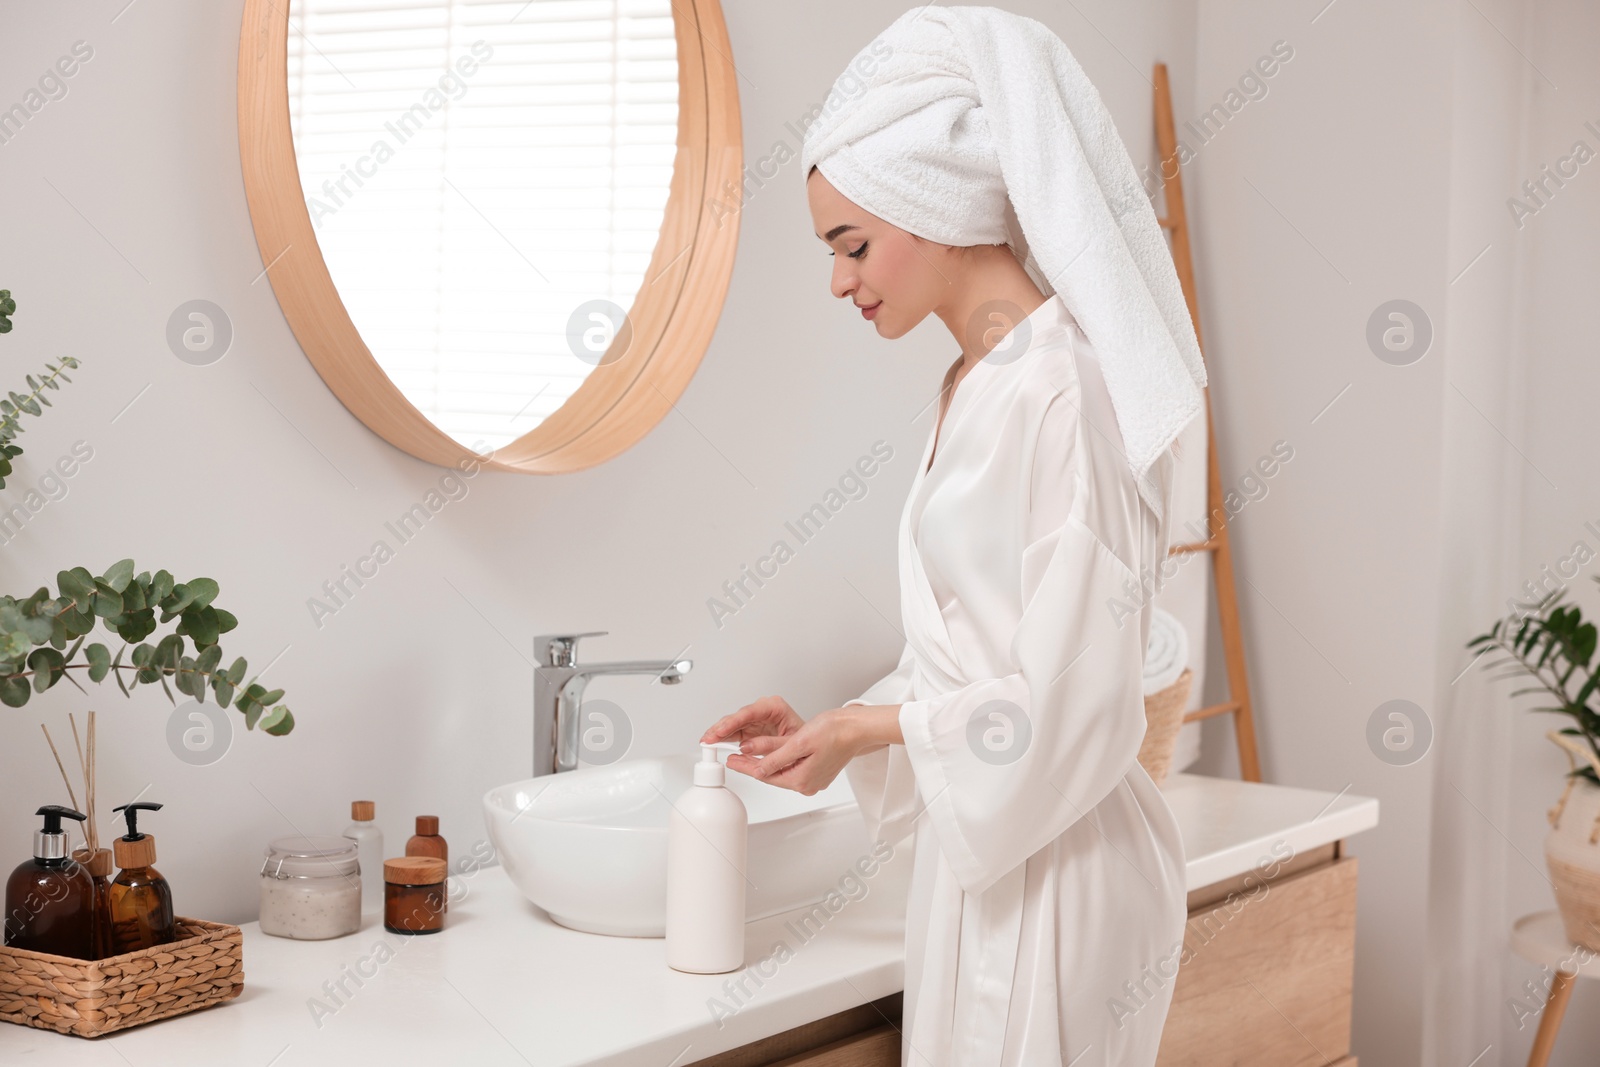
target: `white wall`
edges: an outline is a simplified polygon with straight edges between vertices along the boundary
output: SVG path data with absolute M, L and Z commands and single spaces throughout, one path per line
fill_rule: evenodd
M 1437 2 L 1223 3 L 1199 3 L 1195 97 L 1200 108 L 1218 101 L 1280 39 L 1295 53 L 1268 83 L 1269 93 L 1241 108 L 1192 162 L 1201 300 L 1223 482 L 1235 482 L 1280 437 L 1292 443 L 1296 455 L 1233 522 L 1241 602 L 1264 774 L 1268 781 L 1379 797 L 1382 824 L 1348 842 L 1360 865 L 1354 1049 L 1364 1067 L 1418 1063 L 1431 763 L 1394 766 L 1377 758 L 1365 739 L 1369 717 L 1385 701 L 1404 698 L 1431 709 L 1435 650 L 1440 422 L 1445 401 L 1443 304 L 1449 269 L 1446 252 L 1450 96 L 1449 5 Z M 1427 309 L 1439 331 L 1431 353 L 1408 367 L 1380 362 L 1364 341 L 1367 320 L 1377 306 L 1400 297 Z M 1234 774 L 1230 729 L 1217 725 L 1200 766 Z

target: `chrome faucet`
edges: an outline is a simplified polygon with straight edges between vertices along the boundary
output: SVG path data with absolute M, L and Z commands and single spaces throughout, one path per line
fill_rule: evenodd
M 537 776 L 574 770 L 577 766 L 583 694 L 589 680 L 597 675 L 656 674 L 664 685 L 678 684 L 693 665 L 691 660 L 659 661 L 626 661 L 578 665 L 575 654 L 579 638 L 606 635 L 607 631 L 572 634 L 546 634 L 535 637 L 534 647 L 538 662 L 535 671 L 533 774 Z

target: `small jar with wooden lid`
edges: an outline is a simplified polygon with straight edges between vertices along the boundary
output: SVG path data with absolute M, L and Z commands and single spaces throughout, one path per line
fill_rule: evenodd
M 405 856 L 384 861 L 384 924 L 386 930 L 399 934 L 425 934 L 442 930 L 447 892 L 447 862 L 441 858 L 425 856 Z

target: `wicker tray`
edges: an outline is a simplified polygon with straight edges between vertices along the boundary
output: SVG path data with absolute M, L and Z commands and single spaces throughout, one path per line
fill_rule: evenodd
M 0 946 L 0 1020 L 90 1038 L 217 1004 L 238 996 L 242 990 L 242 934 L 237 926 L 180 917 L 175 919 L 177 938 L 173 943 L 90 961 Z

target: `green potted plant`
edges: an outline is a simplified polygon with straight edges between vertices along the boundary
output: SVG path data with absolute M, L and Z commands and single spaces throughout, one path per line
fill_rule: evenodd
M 1545 840 L 1545 858 L 1567 935 L 1574 943 L 1600 952 L 1600 739 L 1600 715 L 1593 705 L 1600 686 L 1600 663 L 1596 663 L 1597 633 L 1595 624 L 1584 621 L 1579 607 L 1563 603 L 1565 588 L 1557 588 L 1534 602 L 1520 602 L 1488 632 L 1468 641 L 1467 648 L 1505 653 L 1493 666 L 1510 666 L 1508 677 L 1530 676 L 1540 684 L 1510 694 L 1541 693 L 1553 698 L 1555 703 L 1530 709 L 1566 715 L 1572 724 L 1545 734 L 1564 751 L 1570 764 L 1563 793 L 1547 814 L 1552 828 Z
M 167 681 L 203 704 L 208 687 L 221 707 L 232 705 L 244 716 L 247 730 L 260 725 L 267 734 L 282 735 L 292 731 L 294 720 L 280 689 L 268 690 L 253 679 L 246 681 L 247 661 L 241 656 L 224 669 L 219 638 L 236 627 L 237 617 L 213 604 L 220 588 L 210 577 L 178 582 L 167 570 L 135 572 L 134 560 L 124 558 L 97 577 L 81 566 L 58 572 L 56 596 L 44 585 L 25 598 L 0 594 L 0 704 L 19 708 L 64 678 L 78 685 L 71 672 L 82 671 L 94 683 L 112 676 L 125 696 L 137 685 L 159 683 L 171 701 L 177 702 Z M 12 441 L 22 428 L 21 414 L 42 415 L 42 406 L 51 406 L 43 391 L 58 389 L 57 379 L 71 381 L 62 370 L 80 365 L 73 357 L 61 357 L 60 366 L 49 364 L 43 381 L 27 375 L 30 394 L 11 393 L 0 401 L 0 489 L 22 449 Z M 0 334 L 11 333 L 16 303 L 8 290 L 0 290 Z M 84 643 L 98 622 L 123 642 L 114 654 L 103 642 Z M 177 624 L 153 645 L 144 640 L 175 619 Z

